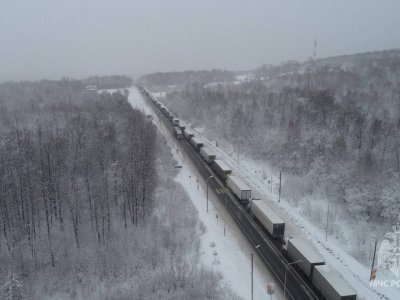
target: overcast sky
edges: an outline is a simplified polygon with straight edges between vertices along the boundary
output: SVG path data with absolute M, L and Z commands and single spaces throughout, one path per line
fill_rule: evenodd
M 314 38 L 318 41 L 317 56 L 321 57 L 394 48 L 400 48 L 400 0 L 394 0 L 232 0 L 26 0 L 0 0 L 0 81 L 13 80 L 58 79 L 64 76 L 77 78 L 92 75 L 126 74 L 131 75 L 162 71 L 221 68 L 235 70 L 251 69 L 266 63 L 276 64 L 291 59 L 303 61 L 312 55 Z

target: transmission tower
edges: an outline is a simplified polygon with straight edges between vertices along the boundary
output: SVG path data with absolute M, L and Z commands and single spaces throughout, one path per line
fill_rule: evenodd
M 317 40 L 315 39 L 314 42 L 314 46 L 313 57 L 314 61 L 316 59 L 317 51 Z

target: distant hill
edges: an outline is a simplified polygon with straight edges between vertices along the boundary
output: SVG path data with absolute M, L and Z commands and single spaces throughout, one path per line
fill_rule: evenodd
M 113 76 L 95 76 L 84 79 L 82 81 L 85 86 L 95 86 L 99 89 L 119 89 L 126 88 L 130 87 L 133 83 L 133 82 L 132 78 L 125 76 L 115 75 L 111 75 Z
M 368 75 L 368 72 L 386 69 L 392 73 L 398 73 L 400 69 L 400 49 L 392 49 L 381 51 L 369 52 L 321 58 L 314 60 L 311 59 L 302 63 L 297 61 L 288 61 L 278 65 L 264 65 L 254 71 L 253 72 L 260 77 L 272 76 L 284 73 L 290 73 L 303 72 L 308 69 L 322 68 L 335 69 L 340 69 L 344 71 L 352 71 L 361 75 Z

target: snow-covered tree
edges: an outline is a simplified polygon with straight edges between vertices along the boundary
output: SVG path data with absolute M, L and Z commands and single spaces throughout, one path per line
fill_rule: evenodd
M 5 282 L 3 286 L 3 299 L 8 300 L 20 300 L 24 299 L 24 293 L 22 284 L 17 274 L 16 275 L 13 271 L 9 271 L 6 278 Z

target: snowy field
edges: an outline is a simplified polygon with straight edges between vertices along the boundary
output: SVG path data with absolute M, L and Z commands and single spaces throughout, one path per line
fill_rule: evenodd
M 166 139 L 174 158 L 183 166 L 175 180 L 183 186 L 189 195 L 199 213 L 199 217 L 205 228 L 205 232 L 202 236 L 201 241 L 201 251 L 202 255 L 200 260 L 205 267 L 219 272 L 223 275 L 224 279 L 231 287 L 236 292 L 244 299 L 251 299 L 251 256 L 252 248 L 245 239 L 234 222 L 229 215 L 221 205 L 213 192 L 209 190 L 209 210 L 207 214 L 206 209 L 206 184 L 198 173 L 196 169 L 185 156 L 169 132 L 159 120 L 157 116 L 148 105 L 136 88 L 130 88 L 129 101 L 133 107 L 142 110 L 145 114 L 149 114 L 153 116 L 153 122 Z M 278 286 L 256 255 L 254 255 L 254 299 L 269 299 L 266 290 L 266 283 L 273 282 Z M 282 299 L 282 291 L 278 290 L 272 299 Z
M 225 141 L 221 143 L 216 147 L 215 141 L 209 141 L 202 135 L 204 128 L 194 128 L 193 130 L 199 135 L 201 135 L 208 147 L 212 147 L 218 156 L 224 160 L 231 166 L 234 173 L 238 174 L 252 187 L 254 198 L 260 198 L 268 203 L 274 210 L 279 215 L 286 221 L 286 235 L 309 240 L 325 259 L 327 263 L 339 272 L 346 280 L 358 293 L 358 299 L 372 300 L 375 299 L 400 299 L 400 287 L 395 286 L 391 287 L 370 287 L 369 277 L 370 273 L 370 266 L 366 266 L 360 263 L 350 255 L 343 250 L 339 241 L 332 236 L 329 236 L 326 242 L 324 231 L 316 227 L 300 214 L 301 208 L 295 208 L 287 201 L 283 197 L 278 203 L 278 190 L 277 185 L 279 181 L 279 173 L 264 162 L 258 159 L 243 156 L 242 154 L 238 161 L 236 153 L 232 149 L 234 147 Z M 385 278 L 382 272 L 379 279 L 395 280 L 392 274 Z M 156 97 L 163 101 L 158 93 Z M 371 237 L 371 250 L 373 242 Z M 375 265 L 379 262 L 376 260 Z
M 235 76 L 235 80 L 234 81 L 220 82 L 214 82 L 208 83 L 204 85 L 205 88 L 220 85 L 229 85 L 231 84 L 236 85 L 240 84 L 244 82 L 249 82 L 255 79 L 253 74 L 245 74 L 243 75 L 239 75 Z M 157 98 L 157 97 L 160 98 L 165 96 L 165 93 L 163 96 L 162 93 L 158 92 L 159 93 L 153 93 L 152 95 Z

